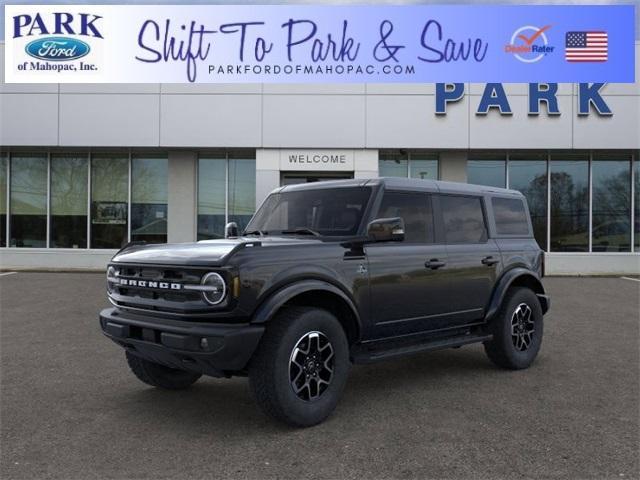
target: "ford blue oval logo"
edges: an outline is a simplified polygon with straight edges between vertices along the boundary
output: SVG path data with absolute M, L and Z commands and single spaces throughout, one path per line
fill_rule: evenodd
M 85 56 L 90 52 L 90 48 L 88 44 L 82 41 L 73 38 L 57 37 L 46 37 L 30 42 L 25 48 L 26 53 L 33 57 L 41 60 L 54 61 L 68 61 L 77 59 Z

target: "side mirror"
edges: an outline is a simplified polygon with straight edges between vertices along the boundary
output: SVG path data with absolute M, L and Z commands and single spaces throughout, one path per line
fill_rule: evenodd
M 396 241 L 403 241 L 405 236 L 405 228 L 403 219 L 399 217 L 393 218 L 383 218 L 374 220 L 370 222 L 367 228 L 367 234 L 371 240 L 375 242 Z
M 238 226 L 236 222 L 230 222 L 226 224 L 225 229 L 225 238 L 233 238 L 238 237 Z

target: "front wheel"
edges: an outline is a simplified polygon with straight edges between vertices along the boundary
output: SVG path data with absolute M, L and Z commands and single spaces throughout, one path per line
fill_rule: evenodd
M 543 315 L 541 306 L 535 293 L 527 288 L 512 288 L 507 293 L 500 310 L 489 326 L 494 339 L 484 344 L 485 351 L 490 360 L 499 367 L 511 369 L 523 369 L 529 367 L 536 357 L 541 346 L 543 331 Z
M 349 368 L 349 347 L 343 328 L 333 314 L 321 309 L 304 307 L 291 307 L 283 310 L 270 322 L 249 367 L 249 381 L 252 392 L 262 410 L 270 416 L 287 424 L 298 427 L 308 427 L 319 423 L 326 419 L 335 408 L 345 386 Z

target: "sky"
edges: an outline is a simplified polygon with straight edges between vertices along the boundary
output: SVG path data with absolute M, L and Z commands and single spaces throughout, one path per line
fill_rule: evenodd
M 603 4 L 634 4 L 636 8 L 635 31 L 636 39 L 640 39 L 640 0 L 628 0 L 624 1 L 614 0 L 598 0 L 594 1 L 576 0 L 524 0 L 520 1 L 504 0 L 475 1 L 471 0 L 464 1 L 430 0 L 393 0 L 371 1 L 352 0 L 323 2 L 315 0 L 298 0 L 294 2 L 262 0 L 234 2 L 230 1 L 188 0 L 187 4 L 272 4 L 350 4 L 390 5 L 413 4 L 502 4 Z M 174 0 L 165 1 L 161 0 L 123 1 L 117 1 L 101 0 L 97 1 L 87 0 L 73 1 L 56 0 L 51 2 L 40 0 L 0 0 L 0 40 L 4 40 L 4 5 L 9 4 L 127 4 L 148 4 L 152 5 L 165 4 L 178 4 L 182 3 Z

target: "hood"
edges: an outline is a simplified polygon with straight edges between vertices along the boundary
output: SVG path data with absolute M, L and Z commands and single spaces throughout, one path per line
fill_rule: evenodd
M 229 239 L 209 240 L 191 243 L 136 245 L 126 247 L 115 255 L 111 261 L 115 262 L 153 264 L 163 265 L 220 266 L 224 264 L 237 252 L 245 248 L 265 248 L 279 246 L 322 243 L 320 239 L 312 238 L 288 237 L 268 237 L 257 238 L 252 236 Z

